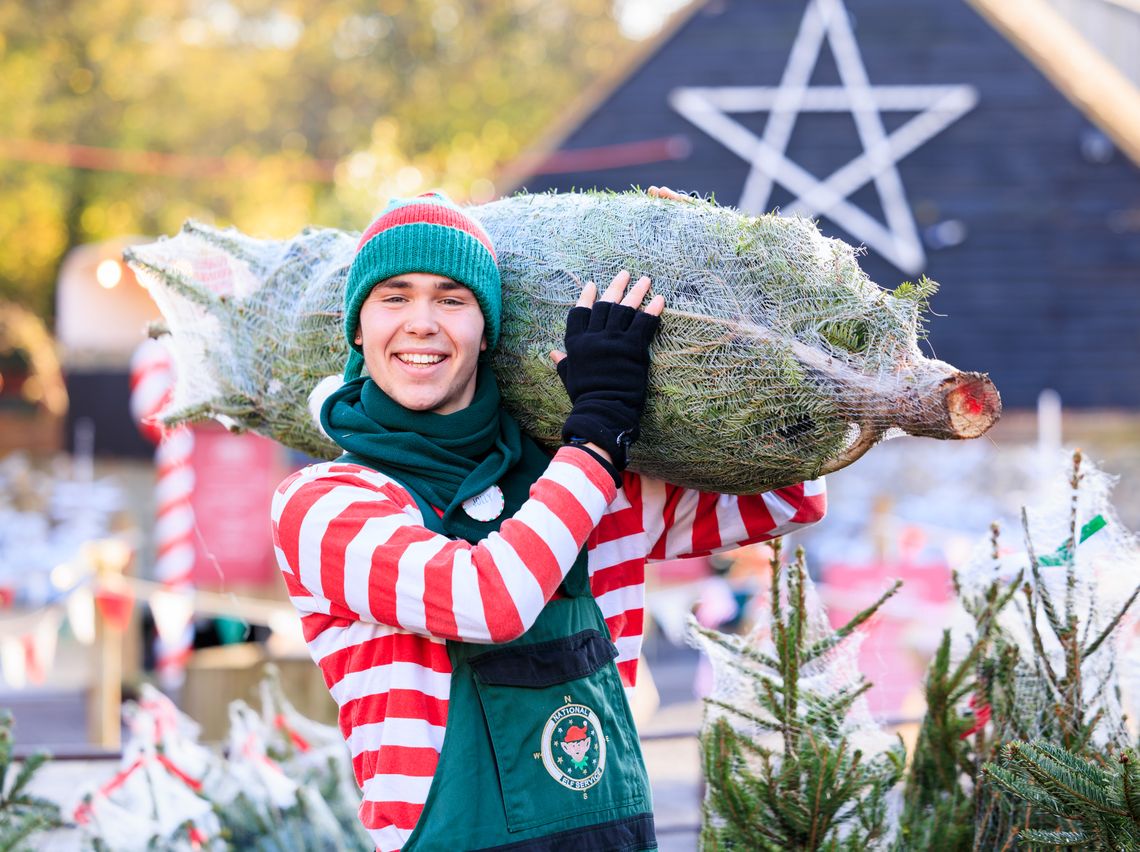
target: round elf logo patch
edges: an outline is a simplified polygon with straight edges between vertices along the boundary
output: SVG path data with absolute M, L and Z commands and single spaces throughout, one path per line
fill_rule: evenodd
M 581 704 L 569 703 L 556 710 L 550 717 L 543 730 L 541 749 L 543 763 L 547 771 L 557 782 L 571 790 L 585 790 L 598 782 L 604 773 L 606 754 L 606 739 L 597 716 L 591 708 Z

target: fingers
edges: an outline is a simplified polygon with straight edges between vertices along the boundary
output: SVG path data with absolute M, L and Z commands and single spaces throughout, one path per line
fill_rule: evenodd
M 592 307 L 596 297 L 597 291 L 597 287 L 593 281 L 589 281 L 585 286 L 575 306 L 588 308 Z
M 629 291 L 621 301 L 621 304 L 635 309 L 639 307 L 644 299 L 650 288 L 650 279 L 646 276 L 642 276 Z
M 660 187 L 654 186 L 650 186 L 646 193 L 652 197 L 678 201 L 687 201 L 691 199 L 665 186 Z
M 601 297 L 601 301 L 616 303 L 621 299 L 623 295 L 631 277 L 629 271 L 623 269 L 614 277 L 611 283 Z
M 549 352 L 550 357 L 555 365 L 559 364 L 563 360 L 567 357 L 565 353 L 557 350 L 551 350 L 550 354 Z
M 642 276 L 627 293 L 626 288 L 631 278 L 629 270 L 621 270 L 614 278 L 601 297 L 599 301 L 604 302 L 609 302 L 635 308 L 639 307 L 650 289 L 651 281 L 648 276 Z M 591 284 L 587 284 L 587 289 L 579 300 L 578 305 L 583 306 L 583 299 Z
M 572 310 L 568 322 L 567 331 L 577 331 L 588 326 L 596 326 L 605 325 L 612 306 L 619 305 L 638 310 L 651 289 L 651 279 L 647 276 L 641 276 L 633 286 L 626 292 L 631 276 L 628 270 L 621 270 L 613 279 L 601 296 L 597 296 L 597 286 L 591 281 L 586 284 L 574 308 L 586 308 L 584 311 Z M 665 299 L 663 295 L 658 294 L 653 296 L 643 311 L 652 316 L 660 316 L 665 306 Z

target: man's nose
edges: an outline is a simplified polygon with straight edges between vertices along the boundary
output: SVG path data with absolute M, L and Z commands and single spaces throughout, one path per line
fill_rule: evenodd
M 438 324 L 435 317 L 434 306 L 430 302 L 426 303 L 414 303 L 410 306 L 405 322 L 405 331 L 411 334 L 422 335 L 429 335 L 438 332 Z

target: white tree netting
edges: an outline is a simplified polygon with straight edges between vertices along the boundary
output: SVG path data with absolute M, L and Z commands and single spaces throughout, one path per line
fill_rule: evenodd
M 561 346 L 565 315 L 588 279 L 605 283 L 622 268 L 649 276 L 668 304 L 654 348 L 648 405 L 630 467 L 679 484 L 736 493 L 752 493 L 836 470 L 857 458 L 892 429 L 937 438 L 970 438 L 984 433 L 1000 414 L 1000 400 L 989 379 L 922 356 L 918 348 L 923 307 L 935 286 L 926 280 L 887 291 L 873 284 L 857 265 L 855 248 L 823 236 L 810 220 L 769 216 L 752 217 L 710 204 L 660 200 L 636 192 L 518 196 L 471 208 L 496 244 L 504 285 L 503 334 L 493 362 L 507 408 L 539 442 L 556 446 L 569 405 L 547 353 Z M 176 237 L 128 250 L 126 256 L 159 305 L 171 333 L 179 383 L 168 422 L 216 417 L 235 427 L 253 429 L 312 455 L 330 457 L 338 452 L 314 425 L 305 402 L 320 380 L 342 371 L 347 353 L 341 330 L 343 287 L 358 238 L 353 234 L 311 227 L 288 241 L 262 240 L 189 222 Z
M 773 716 L 760 699 L 761 683 L 766 680 L 777 686 L 781 685 L 780 672 L 760 661 L 751 653 L 776 658 L 770 611 L 759 612 L 754 628 L 744 636 L 720 635 L 729 648 L 692 631 L 693 643 L 710 658 L 713 680 L 706 705 L 703 727 L 707 729 L 717 719 L 723 718 L 742 736 L 776 750 L 774 765 L 778 766 L 780 759 L 780 721 Z M 809 714 L 818 709 L 818 700 L 857 690 L 863 679 L 857 662 L 863 635 L 856 631 L 830 650 L 803 665 L 799 671 L 800 708 L 805 719 L 803 731 L 816 730 L 820 721 L 806 721 Z M 864 695 L 854 700 L 845 718 L 827 720 L 835 740 L 846 738 L 853 749 L 858 749 L 868 758 L 885 752 L 898 741 L 874 719 Z M 805 609 L 806 647 L 810 647 L 832 635 L 834 631 L 813 582 L 805 575 Z M 782 577 L 781 599 L 787 599 L 786 571 Z M 726 709 L 725 704 L 741 712 Z
M 199 848 L 193 836 L 217 838 L 220 825 L 209 801 L 199 794 L 205 779 L 217 772 L 222 760 L 196 741 L 200 728 L 154 687 L 144 683 L 139 701 L 125 704 L 122 712 L 130 735 L 124 745 L 120 771 L 94 790 L 85 791 L 73 814 L 87 842 L 117 852 L 155 849 L 188 850 Z
M 1019 660 L 1015 672 L 1016 718 L 1004 721 L 999 739 L 1056 738 L 1054 705 L 1063 701 L 1038 666 L 1032 627 L 1034 617 L 1047 662 L 1057 674 L 1066 671 L 1065 653 L 1043 607 L 1041 589 L 1030 568 L 1030 545 L 1038 561 L 1040 582 L 1048 593 L 1058 618 L 1065 623 L 1070 612 L 1077 621 L 1080 648 L 1087 648 L 1110 627 L 1140 583 L 1140 548 L 1135 537 L 1119 520 L 1109 499 L 1114 479 L 1086 460 L 1081 460 L 1077 488 L 1073 485 L 1074 457 L 1060 454 L 1026 509 L 1029 546 L 1023 529 L 1003 529 L 997 560 L 990 541 L 979 541 L 969 562 L 957 571 L 963 595 L 978 598 L 996 580 L 1008 583 L 1021 571 L 1034 589 L 1035 615 L 1023 595 L 1017 595 L 998 617 L 1001 630 L 1017 645 Z M 1140 709 L 1140 622 L 1134 604 L 1100 646 L 1082 658 L 1078 673 L 1083 720 L 1101 719 L 1092 731 L 1092 744 L 1099 749 L 1109 745 L 1124 746 L 1136 738 L 1136 728 L 1128 732 L 1125 717 L 1134 718 Z M 953 624 L 953 650 L 959 660 L 972 643 L 973 620 L 963 612 Z M 1066 544 L 1075 528 L 1078 544 L 1072 554 L 1072 572 Z

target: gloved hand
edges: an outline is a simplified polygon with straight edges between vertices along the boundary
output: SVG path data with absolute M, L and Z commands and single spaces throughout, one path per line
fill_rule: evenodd
M 644 310 L 637 309 L 649 289 L 649 278 L 642 278 L 618 304 L 629 280 L 629 273 L 622 270 L 598 302 L 593 301 L 594 285 L 588 285 L 577 305 L 568 314 L 565 338 L 566 356 L 557 361 L 557 371 L 574 406 L 563 427 L 563 440 L 567 443 L 591 442 L 606 452 L 618 472 L 626 467 L 628 447 L 639 436 L 639 422 L 645 406 L 649 366 L 649 345 L 659 327 L 664 298 L 657 295 Z

